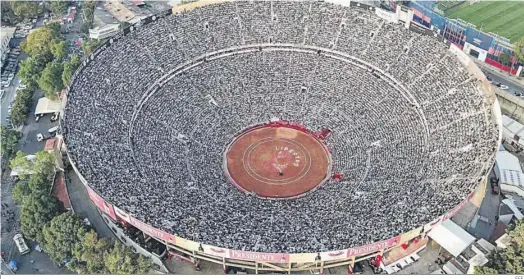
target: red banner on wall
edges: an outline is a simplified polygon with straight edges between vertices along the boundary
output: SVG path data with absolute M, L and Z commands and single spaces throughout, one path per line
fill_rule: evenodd
M 243 260 L 255 261 L 259 262 L 282 263 L 288 263 L 289 261 L 289 255 L 287 254 L 273 253 L 264 253 L 244 251 L 230 250 L 230 258 L 234 259 Z
M 91 200 L 99 209 L 114 220 L 116 220 L 116 216 L 112 205 L 108 203 L 101 197 L 92 189 L 87 185 L 86 184 L 86 189 Z
M 149 235 L 165 241 L 168 241 L 174 244 L 175 244 L 175 237 L 171 237 L 171 235 L 165 232 L 155 228 L 129 215 L 129 219 L 130 221 L 129 223 L 138 229 Z
M 340 259 L 347 258 L 348 249 L 344 249 L 344 250 L 333 251 L 327 252 L 323 252 L 319 253 L 321 261 L 327 261 Z
M 347 257 L 358 256 L 368 254 L 379 251 L 383 249 L 388 248 L 394 246 L 398 244 L 400 240 L 400 236 L 396 236 L 387 240 L 377 242 L 354 248 L 349 248 L 348 250 Z

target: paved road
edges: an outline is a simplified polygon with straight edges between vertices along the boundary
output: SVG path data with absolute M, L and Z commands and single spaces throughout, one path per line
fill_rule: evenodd
M 66 172 L 66 185 L 73 208 L 76 214 L 80 215 L 83 218 L 88 218 L 91 223 L 96 229 L 99 235 L 103 237 L 114 237 L 114 235 L 107 225 L 106 225 L 101 216 L 98 212 L 96 206 L 91 202 L 84 185 L 82 183 L 74 171 L 72 170 Z
M 499 206 L 501 202 L 501 196 L 492 193 L 491 186 L 489 180 L 490 179 L 495 176 L 493 169 L 489 176 L 485 196 L 482 202 L 481 206 L 478 211 L 468 230 L 471 234 L 478 238 L 483 238 L 489 240 L 496 226 Z M 477 220 L 475 223 L 475 218 Z

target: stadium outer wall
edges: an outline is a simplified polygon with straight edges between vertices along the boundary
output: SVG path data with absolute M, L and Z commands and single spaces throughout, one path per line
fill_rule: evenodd
M 348 266 L 348 269 L 352 270 L 354 263 L 378 256 L 382 256 L 385 252 L 404 245 L 409 245 L 413 239 L 427 239 L 427 234 L 432 228 L 449 219 L 462 209 L 470 201 L 481 201 L 485 194 L 488 176 L 494 161 L 495 153 L 482 170 L 483 176 L 475 190 L 470 193 L 467 198 L 447 213 L 424 225 L 388 239 L 365 245 L 335 251 L 312 253 L 299 253 L 295 254 L 279 253 L 265 253 L 235 250 L 213 246 L 188 240 L 155 228 L 139 220 L 108 202 L 94 189 L 90 187 L 88 182 L 79 171 L 66 148 L 64 148 L 70 163 L 76 173 L 85 186 L 91 200 L 103 214 L 116 222 L 127 223 L 139 229 L 167 246 L 171 254 L 182 254 L 192 260 L 204 260 L 222 265 L 225 271 L 228 266 L 244 268 L 259 271 L 297 272 L 312 270 L 318 270 L 321 274 L 324 269 L 340 266 Z M 480 70 L 470 58 L 454 45 L 450 44 L 440 37 L 440 39 L 450 45 L 450 51 L 456 55 L 458 60 L 481 82 L 481 89 L 485 95 L 485 102 L 491 105 L 491 117 L 497 122 L 499 130 L 498 144 L 500 144 L 502 135 L 501 126 L 501 111 L 494 91 Z M 404 25 L 413 31 L 433 36 L 438 36 L 432 31 L 409 24 L 410 20 Z M 361 8 L 370 9 L 372 8 L 362 4 L 357 5 Z M 389 12 L 377 10 L 377 14 L 384 14 Z M 83 62 L 83 66 L 88 65 L 90 58 Z M 64 98 L 63 108 L 68 99 Z M 202 1 L 207 3 L 220 1 Z M 390 17 L 395 18 L 394 14 L 390 13 Z M 62 117 L 67 117 L 63 112 Z M 354 2 L 348 3 L 353 6 Z M 99 49 L 106 47 L 102 45 Z

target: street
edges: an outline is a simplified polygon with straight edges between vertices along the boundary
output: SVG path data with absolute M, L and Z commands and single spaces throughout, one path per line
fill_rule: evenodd
M 2 216 L 1 221 L 1 251 L 6 252 L 7 259 L 6 263 L 2 264 L 2 270 L 5 268 L 5 264 L 12 260 L 18 261 L 18 269 L 17 274 L 74 274 L 65 268 L 59 268 L 52 262 L 46 254 L 35 250 L 36 244 L 26 238 L 26 242 L 31 252 L 22 256 L 13 241 L 14 235 L 19 232 L 19 208 L 12 198 L 12 191 L 15 185 L 10 177 L 10 169 L 1 175 L 1 202 L 8 207 L 2 206 L 2 211 L 6 217 Z M 28 154 L 33 154 L 44 149 L 45 141 L 38 142 L 35 136 L 39 133 L 43 133 L 52 127 L 58 125 L 58 122 L 50 122 L 51 115 L 46 115 L 42 117 L 36 122 L 34 113 L 39 99 L 44 96 L 44 91 L 37 89 L 32 96 L 32 102 L 26 120 L 26 124 L 21 128 L 22 136 L 19 142 L 18 149 Z M 97 212 L 99 220 L 92 214 L 93 210 L 89 206 L 94 207 L 89 200 L 88 194 L 80 192 L 74 201 L 78 203 L 73 206 L 78 207 L 87 207 L 88 215 L 83 212 L 82 216 L 87 217 L 94 220 L 93 224 L 100 226 L 97 230 L 101 230 L 103 236 L 108 236 L 108 229 Z M 5 88 L 5 96 L 1 99 L 0 119 L 1 123 L 5 125 L 10 103 L 14 100 L 16 88 L 20 83 L 18 76 L 14 77 L 11 87 Z M 82 18 L 77 16 L 75 21 L 72 25 L 72 31 L 65 35 L 66 40 L 73 41 L 77 40 L 80 36 L 79 30 L 82 24 Z M 20 61 L 28 58 L 27 54 L 21 52 L 17 59 Z M 39 17 L 35 28 L 41 27 L 43 19 Z M 15 46 L 21 42 L 17 39 L 13 39 Z M 78 179 L 74 183 L 81 183 Z M 9 271 L 2 271 L 8 275 Z

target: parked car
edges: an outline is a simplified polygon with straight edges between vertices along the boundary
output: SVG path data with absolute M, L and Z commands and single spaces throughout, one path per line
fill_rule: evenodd
M 23 234 L 16 234 L 13 239 L 18 249 L 20 254 L 22 255 L 26 254 L 30 252 L 30 250 L 26 244 L 23 236 L 21 235 Z
M 510 88 L 506 85 L 501 84 L 500 87 L 502 90 L 507 90 Z
M 499 180 L 498 178 L 491 178 L 490 181 L 491 186 L 492 190 L 492 194 L 497 195 L 500 193 Z

